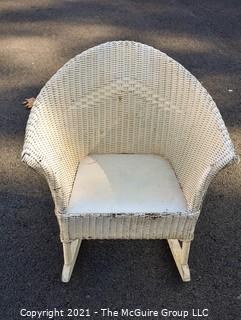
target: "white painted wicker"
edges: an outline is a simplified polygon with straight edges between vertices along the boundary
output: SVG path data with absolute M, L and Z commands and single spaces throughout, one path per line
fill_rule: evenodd
M 50 79 L 38 95 L 33 107 L 28 121 L 22 157 L 23 161 L 46 177 L 55 203 L 56 213 L 59 223 L 62 242 L 68 242 L 77 238 L 83 239 L 94 238 L 108 239 L 163 238 L 169 239 L 192 240 L 195 227 L 201 207 L 203 197 L 211 180 L 219 170 L 237 158 L 234 148 L 221 116 L 213 100 L 197 79 L 181 65 L 165 54 L 149 46 L 129 41 L 115 41 L 102 44 L 84 52 L 69 61 Z M 183 191 L 188 207 L 185 213 L 161 214 L 153 219 L 149 212 L 144 212 L 141 217 L 132 214 L 103 216 L 99 215 L 68 216 L 67 209 L 79 161 L 91 153 L 101 154 L 110 153 L 136 153 L 157 154 L 167 159 L 171 163 Z M 109 232 L 110 225 L 115 226 L 116 232 Z M 122 227 L 118 228 L 119 223 Z

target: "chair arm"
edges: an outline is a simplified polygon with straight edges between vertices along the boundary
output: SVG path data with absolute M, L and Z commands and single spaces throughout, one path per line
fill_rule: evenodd
M 189 167 L 189 177 L 183 175 L 183 177 L 179 179 L 181 186 L 188 204 L 188 209 L 193 212 L 199 212 L 201 209 L 202 203 L 207 190 L 211 181 L 221 169 L 234 162 L 238 161 L 239 158 L 235 154 L 233 157 L 224 161 L 217 161 L 213 163 L 206 163 L 206 165 L 199 165 L 198 161 L 194 162 L 192 168 Z M 184 172 L 186 168 L 185 169 L 183 165 Z
M 46 178 L 49 187 L 55 204 L 55 211 L 58 213 L 63 213 L 66 211 L 71 193 L 78 165 L 78 161 L 70 163 L 67 162 L 63 159 L 55 155 L 54 159 L 48 156 L 45 156 L 37 159 L 34 155 L 30 153 L 25 149 L 22 153 L 22 161 L 32 168 L 38 173 Z M 57 165 L 52 165 L 54 161 Z
M 198 122 L 190 121 L 190 127 L 183 130 L 178 137 L 179 145 L 174 151 L 169 150 L 170 154 L 169 158 L 184 193 L 188 205 L 188 209 L 192 212 L 196 212 L 200 211 L 203 199 L 204 196 L 213 177 L 223 168 L 229 164 L 239 160 L 226 128 L 219 112 L 214 109 L 213 112 L 207 113 L 203 120 L 201 115 L 196 118 Z
M 46 178 L 55 204 L 55 211 L 59 213 L 65 212 L 67 208 L 73 185 L 74 180 L 78 165 L 80 159 L 74 145 L 64 130 L 61 130 L 61 126 L 57 131 L 55 124 L 52 119 L 47 113 L 46 109 L 36 101 L 31 111 L 27 125 L 25 139 L 22 154 L 22 160 L 40 174 Z

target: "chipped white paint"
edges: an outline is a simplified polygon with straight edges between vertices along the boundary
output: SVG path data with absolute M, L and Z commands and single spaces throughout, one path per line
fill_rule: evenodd
M 181 276 L 185 281 L 189 279 L 189 271 L 187 261 L 189 246 L 186 242 L 192 240 L 203 199 L 209 184 L 218 171 L 231 162 L 238 159 L 223 120 L 213 100 L 197 79 L 188 72 L 185 68 L 165 54 L 149 46 L 129 41 L 114 41 L 97 46 L 82 53 L 69 61 L 47 82 L 34 103 L 27 125 L 22 159 L 47 179 L 55 204 L 55 211 L 59 223 L 61 240 L 64 247 L 65 263 L 63 273 L 63 281 L 69 281 L 80 244 L 70 244 L 73 240 L 80 239 L 170 239 L 169 244 Z M 79 162 L 91 153 L 100 154 L 156 154 L 168 160 L 175 174 L 186 201 L 187 209 L 183 212 L 175 212 L 171 208 L 154 214 L 145 207 L 139 215 L 133 215 L 131 208 L 125 212 L 108 212 L 104 214 L 96 212 L 85 214 L 78 212 L 74 215 L 68 213 L 69 203 L 72 193 Z M 178 245 L 177 239 L 184 241 L 182 249 Z

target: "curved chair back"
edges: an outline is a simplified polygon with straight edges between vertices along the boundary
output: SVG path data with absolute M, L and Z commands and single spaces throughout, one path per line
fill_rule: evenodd
M 152 153 L 161 155 L 170 161 L 183 188 L 190 207 L 195 205 L 194 183 L 203 183 L 197 179 L 202 172 L 207 163 L 217 163 L 217 170 L 227 164 L 235 155 L 233 147 L 223 121 L 217 108 L 211 97 L 195 77 L 190 74 L 185 68 L 162 52 L 144 44 L 127 41 L 117 41 L 103 44 L 90 49 L 77 56 L 64 65 L 47 83 L 38 96 L 30 116 L 26 132 L 25 148 L 30 153 L 34 155 L 37 162 L 46 160 L 50 163 L 51 171 L 56 169 L 55 157 L 49 157 L 49 153 L 55 152 L 71 168 L 76 169 L 76 163 L 83 157 L 91 153 Z

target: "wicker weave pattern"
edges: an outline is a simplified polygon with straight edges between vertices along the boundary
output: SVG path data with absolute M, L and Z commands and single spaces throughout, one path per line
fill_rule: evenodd
M 66 217 L 66 211 L 79 161 L 90 153 L 152 153 L 161 155 L 170 161 L 182 188 L 188 204 L 188 211 L 183 219 L 176 218 L 172 222 L 176 228 L 170 235 L 182 238 L 192 238 L 196 219 L 192 218 L 193 224 L 184 228 L 190 216 L 197 217 L 201 207 L 203 197 L 212 178 L 223 167 L 237 158 L 230 138 L 217 107 L 210 96 L 197 79 L 178 63 L 160 51 L 143 44 L 127 41 L 120 41 L 106 43 L 85 51 L 68 62 L 53 76 L 41 91 L 36 100 L 28 121 L 22 159 L 45 176 L 49 184 L 55 204 L 58 218 L 60 222 L 62 239 L 73 237 L 96 237 L 93 233 L 85 231 L 81 219 L 77 222 Z M 163 224 L 156 236 L 143 232 L 141 237 L 166 237 Z M 115 238 L 130 238 L 130 234 L 125 235 L 120 232 Z M 66 219 L 70 222 L 66 230 Z M 132 220 L 123 223 L 136 223 Z M 100 238 L 107 237 L 102 234 Z
M 168 239 L 191 240 L 193 239 L 194 229 L 198 218 L 198 214 L 190 215 L 185 215 L 175 213 L 177 214 L 159 215 L 152 215 L 146 214 L 134 215 L 111 215 L 107 216 L 99 215 L 91 215 L 76 217 L 65 217 L 62 215 L 58 215 L 58 218 L 61 232 L 60 236 L 64 241 L 68 241 L 80 238 L 83 239 Z

